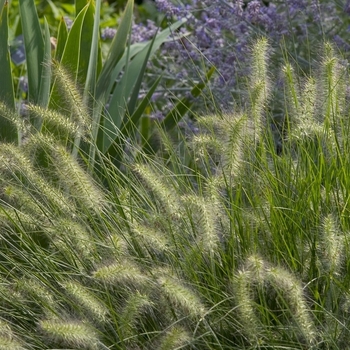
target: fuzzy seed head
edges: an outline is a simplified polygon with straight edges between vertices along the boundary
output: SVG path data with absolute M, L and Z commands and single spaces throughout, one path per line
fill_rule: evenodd
M 207 199 L 199 196 L 193 195 L 191 196 L 187 196 L 183 199 L 189 206 L 191 215 L 191 219 L 196 230 L 196 235 L 198 238 L 198 244 L 202 252 L 213 256 L 218 250 L 219 238 L 217 224 L 217 216 L 218 218 L 217 208 L 213 204 L 213 203 Z
M 63 101 L 68 109 L 71 113 L 72 122 L 76 123 L 84 129 L 91 129 L 91 119 L 86 106 L 84 105 L 81 93 L 79 91 L 74 81 L 67 71 L 63 66 L 56 62 L 54 62 L 52 67 L 53 69 L 53 74 L 55 75 L 58 88 L 61 93 L 63 97 Z
M 232 286 L 238 307 L 239 317 L 248 337 L 249 337 L 251 341 L 255 341 L 256 337 L 256 334 L 258 334 L 258 319 L 255 313 L 253 295 L 251 287 L 254 282 L 254 279 L 250 271 L 241 270 L 236 273 L 233 278 L 232 282 Z
M 135 264 L 129 261 L 125 260 L 121 262 L 116 262 L 99 268 L 93 272 L 93 278 L 94 278 L 108 284 L 113 284 L 126 282 L 135 285 L 142 285 L 147 282 L 148 278 Z
M 267 270 L 266 280 L 271 283 L 271 285 L 282 293 L 288 304 L 291 315 L 297 324 L 303 336 L 308 343 L 312 344 L 316 342 L 317 332 L 308 307 L 304 297 L 304 293 L 299 281 L 289 272 L 279 267 L 274 267 Z
M 184 283 L 171 274 L 168 274 L 163 271 L 159 273 L 159 277 L 157 278 L 157 282 L 162 291 L 166 297 L 173 305 L 181 308 L 185 313 L 194 318 L 202 318 L 206 312 L 206 308 L 204 306 L 197 295 L 190 289 L 183 284 Z
M 29 159 L 24 154 L 20 148 L 12 145 L 4 144 L 0 144 L 0 171 L 6 171 L 7 174 L 13 177 L 15 181 L 19 182 L 18 173 L 19 173 L 20 177 L 24 178 L 23 182 L 18 183 L 20 187 L 26 188 L 30 186 L 36 194 L 40 194 L 40 199 L 46 206 L 50 206 L 53 208 L 70 216 L 74 215 L 74 207 L 60 191 L 54 187 L 47 181 L 35 170 L 33 165 Z
M 55 342 L 61 342 L 67 346 L 82 348 L 87 349 L 98 349 L 97 345 L 99 341 L 97 335 L 95 331 L 91 326 L 84 322 L 75 320 L 73 321 L 69 321 L 61 320 L 57 318 L 53 318 L 40 321 L 39 325 L 43 333 L 50 338 Z
M 158 173 L 148 165 L 142 164 L 137 164 L 134 168 L 135 173 L 139 176 L 146 186 L 161 204 L 161 208 L 165 210 L 170 215 L 175 218 L 179 217 L 181 212 L 181 205 L 177 194 L 177 190 L 172 188 L 174 186 L 174 182 L 168 183 L 164 180 L 164 174 Z
M 56 146 L 54 149 L 55 166 L 57 171 L 57 175 L 59 176 L 62 183 L 65 187 L 69 189 L 70 194 L 74 195 L 74 199 L 78 200 L 80 204 L 89 209 L 100 213 L 106 204 L 102 190 L 97 185 L 90 175 L 85 171 L 75 158 L 62 147 Z
M 162 340 L 160 346 L 156 349 L 159 350 L 174 350 L 183 348 L 186 345 L 191 342 L 191 337 L 189 333 L 183 328 L 178 326 L 173 326 L 165 335 Z
M 37 116 L 41 118 L 44 123 L 44 127 L 52 131 L 52 130 L 61 137 L 67 136 L 76 137 L 80 137 L 84 136 L 81 128 L 79 124 L 75 122 L 70 120 L 64 115 L 55 110 L 51 109 L 47 109 L 33 104 L 29 104 L 27 108 L 32 114 Z
M 337 222 L 333 214 L 328 214 L 323 220 L 321 231 L 321 238 L 320 243 L 318 249 L 318 255 L 324 272 L 336 275 L 338 275 L 340 272 L 344 258 L 344 243 L 345 238 L 341 231 Z
M 17 283 L 17 287 L 19 291 L 28 295 L 45 309 L 52 310 L 56 309 L 57 303 L 53 295 L 49 289 L 44 285 L 38 281 L 34 279 L 20 279 Z
M 98 298 L 93 292 L 86 287 L 75 281 L 67 281 L 62 283 L 62 286 L 67 292 L 70 296 L 72 298 L 97 320 L 100 322 L 104 322 L 108 314 L 108 310 L 106 307 Z
M 165 252 L 169 251 L 170 247 L 170 243 L 166 237 L 166 233 L 157 230 L 147 226 L 148 225 L 140 224 L 134 222 L 132 225 L 132 229 L 135 235 L 141 239 L 142 241 L 146 243 L 148 249 L 154 250 L 156 252 Z
M 9 324 L 8 324 L 4 321 L 0 320 L 0 350 L 26 350 L 26 348 L 15 335 L 12 330 Z
M 132 338 L 133 331 L 135 331 L 135 328 L 139 322 L 142 322 L 142 319 L 153 306 L 153 305 L 148 296 L 137 292 L 131 295 L 128 299 L 120 315 L 122 332 L 124 338 Z

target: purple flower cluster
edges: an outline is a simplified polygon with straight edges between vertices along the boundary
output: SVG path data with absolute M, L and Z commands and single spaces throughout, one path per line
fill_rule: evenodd
M 153 38 L 156 33 L 158 29 L 158 28 L 155 23 L 151 20 L 147 20 L 145 24 L 141 23 L 137 24 L 133 23 L 132 27 L 131 38 L 131 42 L 134 43 L 142 42 L 147 41 Z
M 158 29 L 158 28 L 155 23 L 151 20 L 147 20 L 145 24 L 143 23 L 138 23 L 140 24 L 133 23 L 132 27 L 131 36 L 131 43 L 137 43 L 146 41 L 152 39 L 153 37 L 156 33 Z M 109 40 L 113 39 L 116 34 L 117 30 L 113 28 L 107 27 L 102 30 L 101 35 L 101 39 L 104 40 Z
M 101 33 L 101 39 L 104 40 L 109 40 L 113 39 L 117 31 L 116 29 L 108 27 L 107 27 L 103 29 Z
M 340 18 L 350 12 L 349 0 L 342 8 L 335 2 L 316 0 L 287 0 L 279 2 L 256 0 L 247 1 L 237 0 L 189 0 L 180 2 L 176 0 L 155 0 L 157 8 L 169 18 L 187 18 L 186 32 L 192 33 L 165 45 L 161 56 L 173 60 L 172 70 L 177 65 L 178 72 L 182 71 L 187 64 L 188 76 L 193 72 L 193 81 L 198 68 L 204 62 L 206 66 L 214 65 L 219 73 L 214 83 L 213 92 L 222 99 L 220 103 L 224 108 L 232 99 L 231 90 L 235 88 L 238 74 L 246 74 L 246 68 L 249 61 L 249 48 L 254 36 L 264 35 L 268 37 L 273 48 L 279 48 L 283 40 L 290 52 L 294 52 L 297 56 L 308 60 L 309 49 L 305 47 L 311 44 L 316 43 L 326 35 L 328 40 L 334 39 L 344 50 L 350 50 L 349 45 L 344 34 L 339 31 L 342 27 L 344 22 Z

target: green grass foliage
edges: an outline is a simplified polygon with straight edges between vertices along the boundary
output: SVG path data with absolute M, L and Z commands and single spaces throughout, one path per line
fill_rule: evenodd
M 349 97 L 345 87 L 348 71 L 329 44 L 324 45 L 318 67 L 312 76 L 298 76 L 292 63 L 286 61 L 280 72 L 279 95 L 274 89 L 274 77 L 269 75 L 268 42 L 260 38 L 252 49 L 252 68 L 242 103 L 229 114 L 198 116 L 198 132 L 193 134 L 169 133 L 159 126 L 157 154 L 147 154 L 135 143 L 124 141 L 122 167 L 96 150 L 100 166 L 99 173 L 91 174 L 83 158 L 66 148 L 65 139 L 69 133 L 92 143 L 87 112 L 66 92 L 76 119 L 66 123 L 57 111 L 46 111 L 34 104 L 30 106 L 32 112 L 42 117 L 48 127 L 27 137 L 19 147 L 6 142 L 0 145 L 0 349 L 108 349 L 112 350 L 161 349 L 348 349 L 350 337 L 350 310 L 349 245 L 350 239 L 349 200 L 350 194 Z M 276 125 L 270 104 L 279 104 L 284 113 L 283 123 Z M 11 120 L 11 113 L 1 104 L 1 112 Z

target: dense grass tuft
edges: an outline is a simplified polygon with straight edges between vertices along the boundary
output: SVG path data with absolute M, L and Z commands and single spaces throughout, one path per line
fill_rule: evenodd
M 265 39 L 259 39 L 252 49 L 252 70 L 242 102 L 230 113 L 198 116 L 196 133 L 183 135 L 180 129 L 169 135 L 159 129 L 159 150 L 154 154 L 144 154 L 136 145 L 128 143 L 132 161 L 117 165 L 100 155 L 94 174 L 84 160 L 84 154 L 77 154 L 74 143 L 91 141 L 88 110 L 78 92 L 64 71 L 56 67 L 56 83 L 66 95 L 67 107 L 73 115 L 67 119 L 56 111 L 30 105 L 31 112 L 45 120 L 42 133 L 27 132 L 25 145 L 19 146 L 4 143 L 0 145 L 1 225 L 0 248 L 0 349 L 45 349 L 64 348 L 95 349 L 288 349 L 346 349 L 350 340 L 350 280 L 348 272 L 350 223 L 349 218 L 350 175 L 349 108 L 345 85 L 348 73 L 332 47 L 326 43 L 316 71 L 311 76 L 297 76 L 298 69 L 286 60 L 280 68 L 284 93 L 282 102 L 284 117 L 277 123 L 271 107 L 275 94 L 268 58 L 269 46 Z M 0 105 L 2 113 L 9 113 Z

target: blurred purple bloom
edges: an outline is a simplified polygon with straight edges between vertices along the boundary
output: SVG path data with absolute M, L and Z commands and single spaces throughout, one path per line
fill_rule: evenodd
M 142 23 L 136 24 L 134 23 L 132 27 L 131 41 L 132 43 L 143 42 L 152 39 L 157 32 L 158 28 L 154 22 L 150 20 L 147 20 L 146 24 Z
M 247 6 L 248 19 L 253 22 L 257 21 L 260 13 L 260 8 L 261 6 L 259 1 L 258 0 L 254 0 L 250 2 L 249 2 Z
M 345 4 L 343 9 L 346 14 L 350 15 L 350 0 L 347 0 Z
M 117 30 L 113 28 L 107 27 L 102 30 L 101 37 L 102 40 L 109 40 L 113 39 L 116 34 Z

